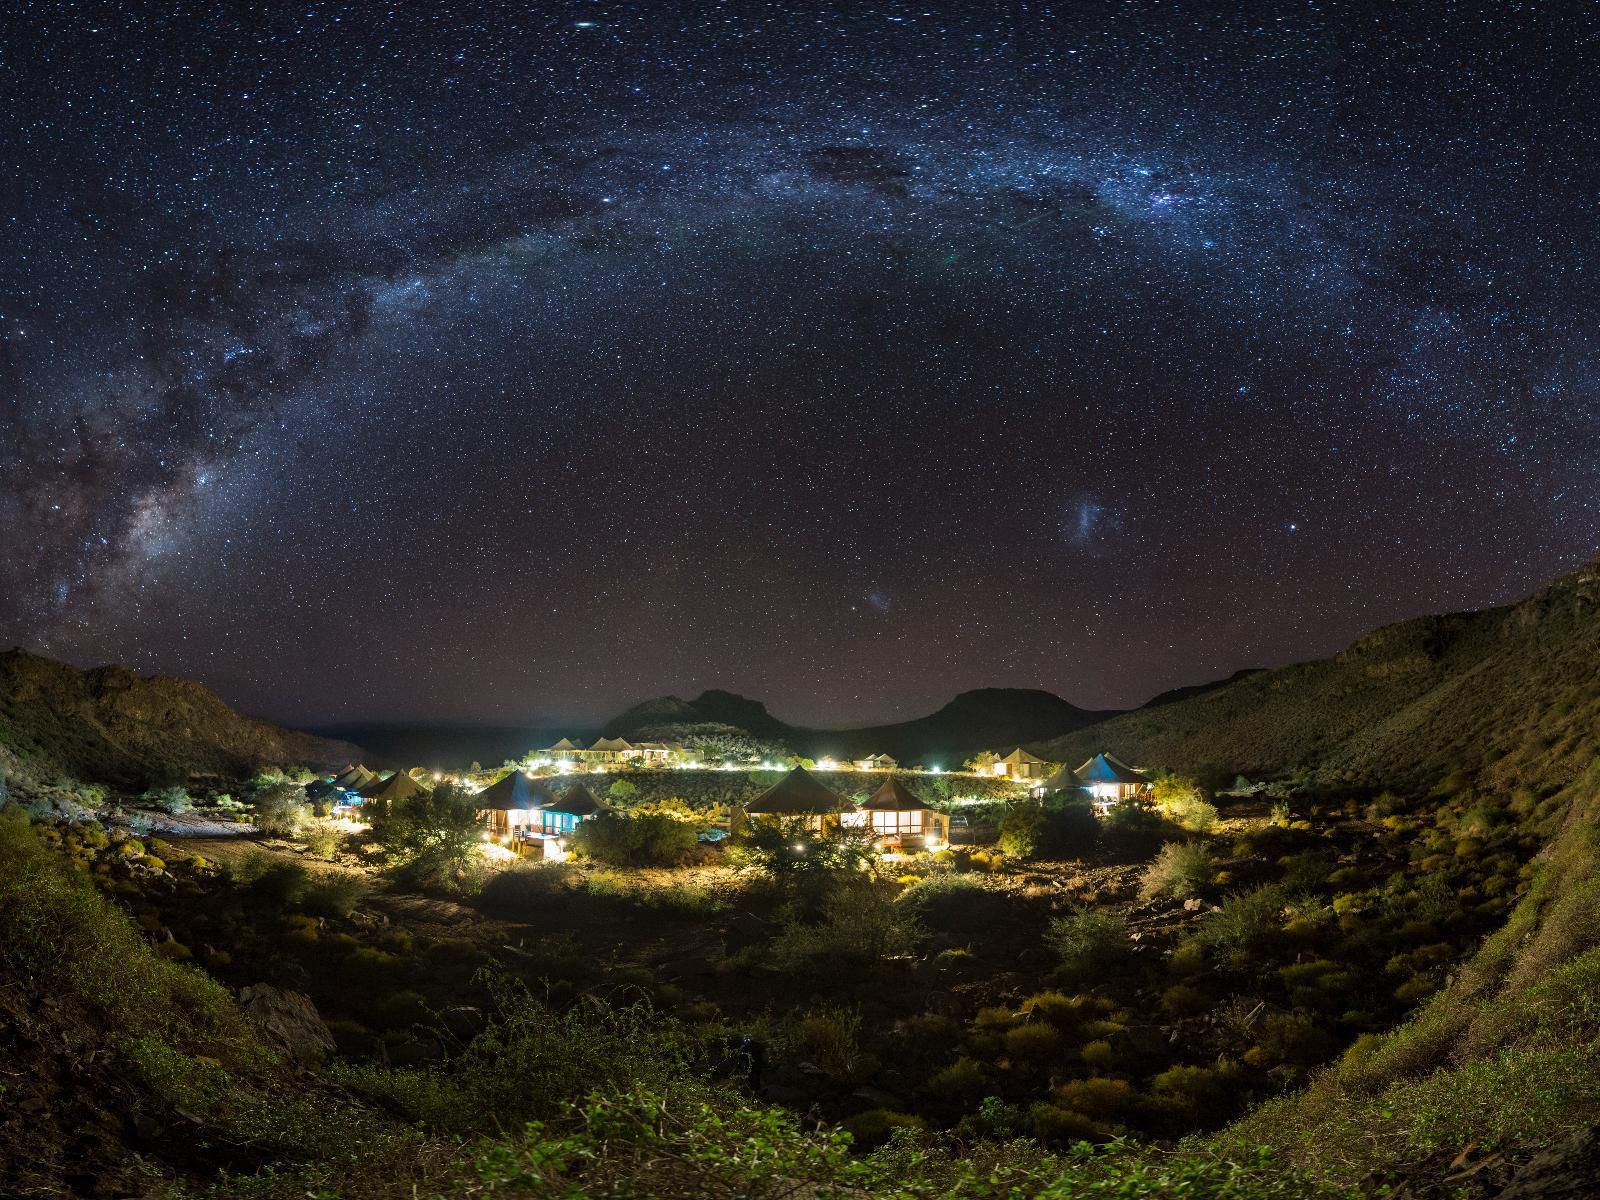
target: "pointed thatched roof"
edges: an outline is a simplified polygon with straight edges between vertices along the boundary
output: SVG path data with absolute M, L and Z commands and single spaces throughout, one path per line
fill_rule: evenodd
M 557 797 L 543 781 L 531 779 L 522 770 L 512 770 L 476 795 L 472 802 L 479 810 L 529 810 L 541 808 L 554 801 Z
M 542 806 L 545 811 L 560 813 L 581 817 L 588 816 L 600 811 L 604 806 L 594 795 L 587 786 L 580 782 L 574 784 L 564 792 L 559 799 L 553 799 Z
M 1146 776 L 1110 754 L 1101 752 L 1077 768 L 1074 772 L 1083 784 L 1142 784 L 1150 782 Z
M 1082 788 L 1086 785 L 1071 769 L 1063 765 L 1039 785 L 1041 790 L 1048 793 Z
M 359 794 L 363 800 L 375 800 L 387 803 L 416 795 L 429 793 L 431 789 L 413 778 L 405 772 L 399 771 L 385 779 L 374 782 L 359 790 Z
M 752 814 L 797 815 L 834 813 L 850 811 L 855 807 L 846 799 L 823 784 L 800 766 L 796 766 L 786 776 L 744 807 L 746 812 Z
M 891 776 L 860 806 L 864 809 L 907 812 L 905 811 L 931 810 L 931 806 L 918 797 L 896 777 Z

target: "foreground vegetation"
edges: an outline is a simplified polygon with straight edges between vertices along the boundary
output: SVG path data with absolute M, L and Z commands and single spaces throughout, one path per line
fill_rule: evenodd
M 148 1128 L 133 1156 L 106 1154 L 98 1169 L 195 1195 L 790 1195 L 1106 1195 L 1289 1196 L 1356 1193 L 1400 1164 L 1525 1139 L 1559 1104 L 1566 1129 L 1594 1110 L 1587 1053 L 1571 1048 L 1593 964 L 1562 964 L 1581 940 L 1594 833 L 1573 815 L 1598 781 L 1501 795 L 1449 777 L 1424 794 L 1302 789 L 1289 801 L 1237 797 L 1218 813 L 1191 783 L 1164 781 L 1162 811 L 1128 806 L 1100 824 L 1074 806 L 1020 801 L 999 812 L 1000 846 L 889 864 L 843 842 L 794 853 L 795 830 L 674 871 L 551 864 L 487 872 L 462 865 L 475 833 L 447 792 L 390 813 L 369 836 L 339 839 L 278 780 L 261 779 L 248 793 L 298 850 L 177 844 L 88 821 L 32 826 L 13 808 L 0 838 L 5 994 L 56 996 L 60 1022 L 113 1050 L 106 1066 Z M 231 992 L 265 984 L 310 996 L 327 1024 L 328 1047 L 310 1055 L 242 1018 Z M 597 829 L 590 849 L 620 862 L 676 835 L 671 807 L 648 803 Z M 46 1130 L 33 1139 L 37 1177 L 66 1177 Z M 1162 1151 L 1265 1098 L 1242 1126 Z M 62 1037 L 35 1021 L 27 1059 Z M 1534 867 L 1531 854 L 1556 832 L 1561 853 Z M 1420 1017 L 1389 1037 L 1380 1032 L 1420 1002 Z M 1528 931 L 1540 931 L 1540 969 L 1526 963 Z M 1455 1054 L 1463 1065 L 1440 1082 L 1427 1074 Z

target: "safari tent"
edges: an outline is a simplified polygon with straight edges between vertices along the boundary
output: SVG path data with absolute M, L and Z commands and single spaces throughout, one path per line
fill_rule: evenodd
M 1074 770 L 1074 774 L 1098 802 L 1109 802 L 1138 796 L 1151 786 L 1147 776 L 1109 753 L 1101 752 Z
M 497 840 L 523 840 L 540 830 L 540 812 L 546 804 L 555 802 L 557 798 L 544 782 L 532 778 L 521 770 L 511 770 L 473 798 L 480 816 L 491 836 Z
M 802 819 L 810 830 L 817 833 L 827 833 L 838 827 L 841 814 L 855 811 L 854 806 L 845 798 L 823 784 L 801 766 L 797 766 L 757 798 L 734 810 L 732 826 L 736 833 L 745 822 L 778 821 Z
M 909 851 L 941 848 L 948 843 L 949 816 L 935 810 L 917 796 L 896 777 L 890 776 L 861 806 L 859 812 L 875 841 L 886 849 Z

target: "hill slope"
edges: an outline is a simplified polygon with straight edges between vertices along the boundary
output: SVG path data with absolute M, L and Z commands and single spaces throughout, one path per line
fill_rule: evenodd
M 163 676 L 142 677 L 121 666 L 105 666 L 86 671 L 16 648 L 0 655 L 0 744 L 15 760 L 20 772 L 42 780 L 66 775 L 80 780 L 136 786 L 159 780 L 204 776 L 236 777 L 266 766 L 335 767 L 360 756 L 359 747 L 286 729 L 235 712 L 202 685 L 186 679 Z
M 1511 764 L 1535 780 L 1564 783 L 1579 771 L 1583 753 L 1593 752 L 1600 702 L 1600 562 L 1594 562 L 1515 604 L 1479 612 L 1420 618 L 1377 629 L 1330 658 L 1256 673 L 1187 699 L 1134 711 L 1036 747 L 1045 757 L 1075 762 L 1104 747 L 1132 761 L 1197 773 L 1214 779 L 1315 769 L 1327 779 L 1388 784 L 1431 781 L 1448 772 Z
M 988 688 L 963 692 L 933 714 L 907 721 L 853 729 L 819 730 L 790 725 L 773 716 L 763 703 L 721 690 L 708 690 L 691 702 L 670 696 L 639 703 L 605 725 L 606 735 L 692 739 L 698 730 L 715 736 L 736 732 L 813 757 L 849 758 L 884 752 L 907 764 L 924 761 L 954 764 L 982 749 L 1007 749 L 1065 733 L 1101 720 L 1110 714 L 1080 709 L 1050 692 L 1033 689 Z

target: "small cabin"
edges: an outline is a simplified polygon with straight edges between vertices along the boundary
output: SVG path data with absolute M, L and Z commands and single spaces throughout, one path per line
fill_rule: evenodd
M 843 817 L 846 823 L 867 828 L 876 844 L 887 850 L 905 852 L 942 849 L 948 844 L 949 816 L 936 811 L 892 775 L 856 811 Z
M 763 822 L 803 821 L 809 831 L 821 837 L 839 829 L 842 815 L 857 811 L 848 800 L 823 784 L 801 766 L 797 766 L 758 797 L 734 811 L 731 824 L 732 832 L 737 833 L 746 825 Z

